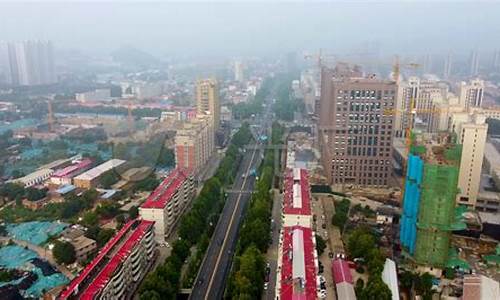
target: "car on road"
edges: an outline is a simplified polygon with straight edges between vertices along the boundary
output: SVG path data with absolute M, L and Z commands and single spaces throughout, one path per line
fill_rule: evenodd
M 269 286 L 268 282 L 265 282 L 264 285 L 264 290 L 267 290 L 268 288 L 268 284 Z
M 326 224 L 324 222 L 322 225 L 323 230 L 324 229 L 326 229 Z
M 327 294 L 326 290 L 321 290 L 319 294 L 319 296 L 321 299 L 325 299 L 327 296 Z

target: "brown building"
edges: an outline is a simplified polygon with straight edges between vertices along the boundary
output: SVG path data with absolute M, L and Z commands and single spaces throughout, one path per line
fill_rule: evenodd
M 397 82 L 377 79 L 373 76 L 363 77 L 358 68 L 346 69 L 345 64 L 335 69 L 323 68 L 322 73 L 318 131 L 323 166 L 330 184 L 336 185 L 385 186 L 392 171 L 391 159 L 392 155 L 392 142 L 394 117 L 392 113 L 384 113 L 384 111 L 394 109 L 397 91 Z

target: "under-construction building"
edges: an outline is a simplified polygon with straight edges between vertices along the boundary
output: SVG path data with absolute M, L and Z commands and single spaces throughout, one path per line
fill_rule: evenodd
M 437 267 L 444 267 L 447 261 L 451 235 L 456 226 L 455 213 L 458 177 L 461 151 L 460 146 L 450 142 L 450 137 L 444 137 L 442 143 L 432 142 L 418 143 L 413 139 L 408 163 L 403 204 L 403 211 L 400 230 L 400 240 L 402 245 L 414 258 L 417 263 Z

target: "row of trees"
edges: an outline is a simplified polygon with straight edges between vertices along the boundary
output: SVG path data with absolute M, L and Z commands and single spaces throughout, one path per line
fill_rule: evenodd
M 140 299 L 175 299 L 181 282 L 181 269 L 185 261 L 189 259 L 187 272 L 182 282 L 184 286 L 191 286 L 196 275 L 208 245 L 223 206 L 225 199 L 222 187 L 231 183 L 242 158 L 239 149 L 250 142 L 252 136 L 248 124 L 244 124 L 233 137 L 231 144 L 214 177 L 206 181 L 199 195 L 194 201 L 192 209 L 185 215 L 181 217 L 178 234 L 180 239 L 173 243 L 171 255 L 153 272 L 149 273 L 139 289 Z M 191 249 L 195 250 L 191 256 Z
M 361 279 L 356 282 L 356 287 L 355 287 L 357 298 L 361 300 L 377 299 L 384 300 L 388 300 L 392 299 L 392 295 L 390 289 L 383 281 L 381 275 L 384 267 L 385 257 L 376 243 L 376 238 L 369 228 L 359 227 L 352 231 L 349 236 L 347 246 L 350 256 L 354 258 L 363 258 L 365 266 L 366 266 L 369 273 L 369 278 L 366 286 Z
M 280 159 L 274 157 L 274 152 L 271 150 L 267 150 L 265 156 L 263 163 L 261 167 L 261 175 L 255 186 L 254 193 L 251 198 L 250 205 L 245 217 L 240 231 L 233 268 L 228 284 L 227 293 L 227 297 L 233 299 L 257 299 L 261 298 L 266 269 L 264 254 L 268 249 L 272 238 L 269 233 L 271 232 L 271 215 L 273 203 L 273 198 L 270 192 L 273 184 L 274 176 L 274 159 Z M 271 143 L 276 144 L 281 142 L 282 130 L 281 126 L 275 122 L 271 136 Z
M 291 84 L 293 77 L 287 74 L 279 83 L 277 89 L 277 94 L 276 101 L 273 106 L 273 110 L 277 117 L 282 120 L 287 121 L 293 121 L 295 112 L 304 111 L 304 104 L 303 99 L 297 98 L 292 94 L 291 88 Z
M 344 226 L 348 219 L 349 210 L 350 204 L 350 200 L 346 198 L 344 198 L 339 202 L 335 202 L 335 213 L 332 218 L 332 223 L 333 225 L 339 227 L 341 231 L 344 227 Z

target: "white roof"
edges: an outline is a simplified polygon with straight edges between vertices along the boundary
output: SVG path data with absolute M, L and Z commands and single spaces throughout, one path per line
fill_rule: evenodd
M 481 292 L 481 300 L 498 299 L 500 299 L 500 290 L 499 283 L 493 279 L 490 278 L 483 275 L 481 275 L 481 288 L 480 286 Z
M 293 179 L 296 180 L 300 180 L 301 176 L 301 169 L 299 168 L 294 168 L 293 171 Z
M 293 207 L 296 208 L 302 208 L 302 202 L 301 185 L 298 183 L 297 183 L 293 185 Z
M 383 270 L 382 274 L 382 278 L 383 282 L 387 284 L 387 285 L 391 291 L 393 300 L 399 300 L 399 291 L 398 286 L 397 271 L 395 262 L 387 258 L 386 259 Z
M 338 284 L 336 284 L 337 296 L 338 299 L 347 300 L 356 300 L 356 297 L 353 285 L 347 282 L 342 282 Z
M 25 184 L 31 181 L 40 177 L 48 176 L 54 172 L 52 169 L 48 169 L 44 168 L 45 169 L 40 169 L 33 172 L 23 177 L 12 180 L 12 182 L 21 182 L 24 184 Z
M 106 172 L 111 170 L 125 163 L 125 161 L 124 160 L 116 159 L 112 159 L 96 167 L 85 172 L 74 178 L 76 180 L 92 180 Z
M 299 229 L 294 229 L 292 239 L 293 237 L 292 264 L 292 278 L 301 278 L 306 279 L 305 266 L 304 244 L 303 231 Z

